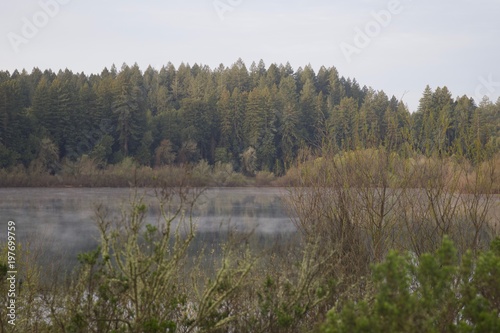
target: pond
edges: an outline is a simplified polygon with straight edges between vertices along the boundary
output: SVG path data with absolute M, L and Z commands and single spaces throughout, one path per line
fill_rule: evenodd
M 65 267 L 75 266 L 78 253 L 95 249 L 99 236 L 95 221 L 96 207 L 101 204 L 112 212 L 117 213 L 129 203 L 132 193 L 131 189 L 100 188 L 5 188 L 0 190 L 0 244 L 5 244 L 8 221 L 15 221 L 18 244 L 29 244 L 30 248 L 38 254 L 38 261 L 44 265 L 50 265 L 55 262 L 64 262 Z M 197 201 L 194 212 L 194 220 L 198 229 L 194 247 L 199 248 L 205 245 L 200 243 L 215 241 L 221 233 L 228 230 L 228 226 L 239 232 L 253 232 L 253 236 L 260 239 L 259 243 L 271 243 L 295 233 L 296 229 L 288 216 L 284 203 L 285 189 L 279 188 L 212 188 L 204 191 Z M 145 202 L 154 207 L 155 200 L 153 189 L 140 189 L 139 193 L 144 194 Z M 147 217 L 148 222 L 154 223 L 158 218 L 159 210 L 154 208 L 149 210 Z

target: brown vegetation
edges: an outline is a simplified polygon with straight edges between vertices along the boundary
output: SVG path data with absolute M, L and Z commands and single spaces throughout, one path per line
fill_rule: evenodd
M 30 169 L 19 166 L 10 170 L 0 169 L 0 187 L 155 187 L 160 183 L 164 186 L 177 186 L 180 179 L 189 178 L 190 186 L 204 187 L 209 186 L 245 186 L 254 183 L 254 180 L 234 171 L 231 164 L 218 163 L 211 167 L 205 160 L 193 165 L 177 166 L 167 165 L 156 168 L 140 166 L 131 159 L 127 158 L 117 165 L 112 165 L 102 168 L 92 159 L 85 156 L 77 162 L 66 161 L 62 166 L 62 170 L 58 173 L 53 175 L 45 171 Z

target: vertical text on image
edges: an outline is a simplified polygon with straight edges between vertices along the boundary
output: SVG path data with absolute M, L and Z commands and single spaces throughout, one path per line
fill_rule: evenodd
M 9 221 L 7 225 L 7 279 L 8 283 L 7 296 L 7 318 L 10 325 L 15 325 L 16 317 L 16 295 L 17 291 L 16 287 L 17 277 L 16 254 L 17 247 L 16 242 L 16 223 L 13 221 Z

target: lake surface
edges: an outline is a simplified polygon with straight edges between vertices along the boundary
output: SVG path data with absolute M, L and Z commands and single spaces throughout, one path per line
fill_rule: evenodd
M 74 188 L 55 189 L 51 188 L 8 188 L 0 190 L 0 244 L 6 244 L 7 221 L 15 221 L 16 225 L 18 245 L 29 243 L 32 250 L 40 253 L 40 261 L 47 265 L 56 260 L 67 262 L 70 266 L 76 263 L 77 254 L 94 249 L 97 245 L 98 233 L 94 218 L 97 205 L 101 204 L 116 213 L 130 201 L 131 189 L 99 188 L 86 189 Z M 206 242 L 230 226 L 238 231 L 245 232 L 253 231 L 255 236 L 268 241 L 295 233 L 296 229 L 287 214 L 283 199 L 286 194 L 286 189 L 270 188 L 212 188 L 205 191 L 198 200 L 194 212 L 194 220 L 197 226 L 198 242 Z M 144 194 L 145 202 L 153 206 L 155 202 L 153 191 L 143 189 L 139 191 Z M 158 210 L 150 209 L 147 216 L 148 222 L 154 223 L 158 218 Z

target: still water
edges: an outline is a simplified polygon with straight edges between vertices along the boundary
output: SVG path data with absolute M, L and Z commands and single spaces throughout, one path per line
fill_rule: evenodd
M 131 189 L 94 188 L 90 189 L 68 188 L 61 189 L 45 188 L 9 188 L 0 190 L 0 245 L 5 243 L 8 220 L 16 222 L 18 244 L 30 244 L 30 248 L 40 253 L 40 261 L 47 265 L 53 260 L 63 261 L 72 267 L 76 262 L 77 254 L 94 249 L 97 244 L 98 235 L 95 219 L 96 206 L 101 204 L 116 213 L 131 200 Z M 212 188 L 205 191 L 198 200 L 194 212 L 194 220 L 197 226 L 198 242 L 208 241 L 223 230 L 228 230 L 228 226 L 240 232 L 253 232 L 254 237 L 270 240 L 294 234 L 296 230 L 289 218 L 284 203 L 286 189 L 272 188 Z M 154 207 L 155 201 L 152 190 L 140 190 L 144 195 L 146 203 Z M 158 210 L 151 209 L 146 218 L 152 223 L 158 219 Z

